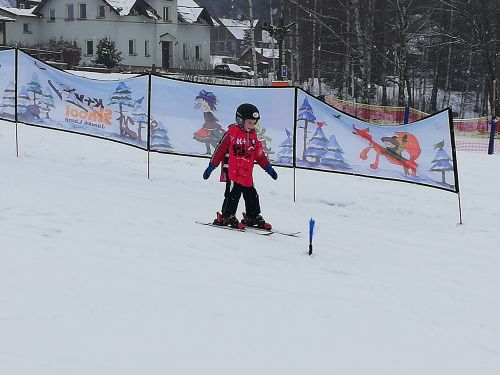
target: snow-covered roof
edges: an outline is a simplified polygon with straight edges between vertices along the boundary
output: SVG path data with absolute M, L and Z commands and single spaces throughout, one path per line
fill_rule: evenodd
M 276 47 L 274 50 L 270 48 L 256 48 L 256 52 L 261 54 L 264 57 L 270 59 L 272 59 L 274 54 L 274 58 L 277 59 L 279 58 L 279 51 Z
M 198 5 L 195 1 L 191 0 L 178 0 L 178 12 L 184 21 L 188 23 L 195 23 L 198 19 L 203 10 L 203 8 Z
M 207 23 L 211 25 L 215 24 L 215 20 L 212 19 L 205 8 L 200 6 L 193 0 L 178 0 L 177 7 L 179 18 L 179 20 L 192 24 L 197 22 L 201 19 L 206 21 Z
M 121 16 L 125 16 L 129 15 L 133 7 L 137 4 L 135 9 L 139 11 L 139 14 L 150 18 L 157 19 L 161 18 L 151 6 L 144 0 L 139 1 L 137 0 L 103 0 L 103 2 L 109 6 L 113 12 Z M 35 14 L 41 11 L 41 10 L 46 4 L 48 0 L 41 0 L 39 5 L 36 6 L 35 10 Z
M 138 0 L 105 0 L 106 4 L 107 3 L 116 10 L 119 14 L 119 15 L 124 16 L 129 15 L 130 11 L 136 2 Z
M 37 16 L 33 14 L 34 9 L 36 8 L 26 9 L 21 9 L 13 7 L 10 7 L 0 6 L 0 10 L 12 15 L 19 16 L 35 17 Z
M 9 22 L 15 21 L 15 19 L 11 18 L 6 16 L 0 15 L 0 21 L 4 21 Z
M 268 43 L 270 44 L 272 42 L 276 44 L 277 43 L 276 39 L 275 39 L 271 37 L 268 31 L 264 30 L 262 30 L 262 42 L 264 43 Z
M 265 48 L 257 47 L 255 49 L 256 53 L 268 59 L 272 59 L 274 54 L 274 58 L 277 59 L 279 58 L 279 52 L 278 48 L 273 49 L 269 48 Z M 251 51 L 251 47 L 247 47 L 242 53 L 242 55 L 246 54 L 249 51 Z
M 0 15 L 0 21 L 9 22 L 15 22 L 15 20 L 16 19 L 12 18 L 6 16 Z
M 243 40 L 245 36 L 245 31 L 250 30 L 250 20 L 240 20 L 228 19 L 220 18 L 219 20 L 231 33 L 237 40 Z M 257 24 L 259 20 L 254 20 L 254 28 Z

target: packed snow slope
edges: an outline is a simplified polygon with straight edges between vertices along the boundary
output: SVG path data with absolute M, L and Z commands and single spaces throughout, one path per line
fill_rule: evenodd
M 0 121 L 0 373 L 7 375 L 70 375 L 205 374 L 230 375 L 280 374 L 403 375 L 498 375 L 500 371 L 500 249 L 499 156 L 458 153 L 463 222 L 460 226 L 457 194 L 409 184 L 328 173 L 297 171 L 297 202 L 293 203 L 293 170 L 277 168 L 279 179 L 275 182 L 256 165 L 255 175 L 264 217 L 278 229 L 302 231 L 300 238 L 234 232 L 195 224 L 195 220 L 210 221 L 220 207 L 224 188 L 218 181 L 218 169 L 207 182 L 201 178 L 208 159 L 151 154 L 151 179 L 147 180 L 147 152 L 102 140 L 19 124 L 19 157 L 15 157 L 15 125 Z M 312 216 L 317 222 L 313 257 L 308 257 L 308 221 Z

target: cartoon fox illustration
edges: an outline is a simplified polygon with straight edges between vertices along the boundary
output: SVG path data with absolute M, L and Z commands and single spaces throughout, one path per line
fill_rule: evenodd
M 377 169 L 379 164 L 380 155 L 384 156 L 392 164 L 400 165 L 403 169 L 405 174 L 411 173 L 411 174 L 416 177 L 418 165 L 415 160 L 420 156 L 421 152 L 419 143 L 416 137 L 410 133 L 406 132 L 395 132 L 396 135 L 391 137 L 382 137 L 382 142 L 388 146 L 385 147 L 374 141 L 372 136 L 369 132 L 369 128 L 363 129 L 358 129 L 353 124 L 353 134 L 357 135 L 366 140 L 370 145 L 361 151 L 360 156 L 361 160 L 366 160 L 368 156 L 368 152 L 373 149 L 376 153 L 374 162 L 370 164 L 370 169 Z M 404 150 L 409 156 L 409 160 L 402 156 Z

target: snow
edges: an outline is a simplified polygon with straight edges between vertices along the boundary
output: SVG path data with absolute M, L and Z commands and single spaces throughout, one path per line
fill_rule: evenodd
M 278 59 L 279 57 L 279 51 L 278 49 L 262 48 L 256 48 L 256 52 L 262 54 L 262 56 L 269 59 L 273 58 Z
M 220 23 L 224 25 L 231 34 L 238 40 L 243 40 L 245 36 L 245 32 L 249 31 L 251 26 L 250 21 L 246 20 L 237 20 L 233 19 L 219 18 Z M 254 28 L 257 24 L 259 20 L 254 20 Z
M 449 192 L 402 183 L 330 173 L 297 170 L 297 203 L 293 202 L 293 170 L 276 167 L 279 177 L 275 182 L 257 166 L 254 173 L 264 217 L 278 229 L 302 232 L 300 238 L 226 231 L 195 224 L 194 220 L 209 221 L 220 207 L 224 186 L 218 182 L 218 169 L 207 182 L 201 176 L 209 160 L 150 153 L 150 181 L 147 177 L 147 152 L 112 142 L 18 124 L 19 158 L 15 146 L 15 125 L 0 121 L 0 361 L 3 374 L 71 375 L 186 374 L 296 374 L 471 375 L 497 375 L 500 371 L 500 279 L 498 174 L 499 156 L 458 152 L 463 225 L 459 225 L 458 196 Z M 313 257 L 308 257 L 308 221 L 312 216 L 316 221 Z
M 107 0 L 106 2 L 111 6 L 118 11 L 121 16 L 125 16 L 129 14 L 132 8 L 136 2 L 136 0 Z
M 26 9 L 22 9 L 13 7 L 5 6 L 0 6 L 0 11 L 4 11 L 10 14 L 21 16 L 32 17 L 38 17 L 32 13 L 36 9 L 34 8 Z
M 197 3 L 192 0 L 178 0 L 178 12 L 183 18 L 187 23 L 196 23 L 200 15 L 203 10 Z

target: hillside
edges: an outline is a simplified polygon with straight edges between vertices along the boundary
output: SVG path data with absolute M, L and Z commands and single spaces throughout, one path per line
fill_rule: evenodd
M 493 375 L 500 373 L 500 297 L 496 291 L 500 277 L 497 187 L 500 183 L 498 156 L 459 153 L 458 164 L 462 191 L 463 225 L 459 225 L 456 194 L 407 184 L 333 174 L 297 171 L 297 203 L 293 203 L 293 172 L 289 169 L 278 168 L 279 180 L 273 181 L 257 167 L 255 173 L 264 216 L 277 228 L 303 231 L 300 238 L 231 232 L 194 224 L 195 220 L 210 220 L 220 205 L 224 188 L 214 176 L 206 182 L 200 177 L 208 160 L 151 153 L 151 180 L 146 179 L 147 153 L 103 140 L 19 125 L 20 157 L 16 158 L 14 125 L 0 121 L 0 333 L 0 361 L 3 374 L 20 375 L 231 374 L 416 374 Z M 317 221 L 313 257 L 307 256 L 307 222 L 313 216 Z

